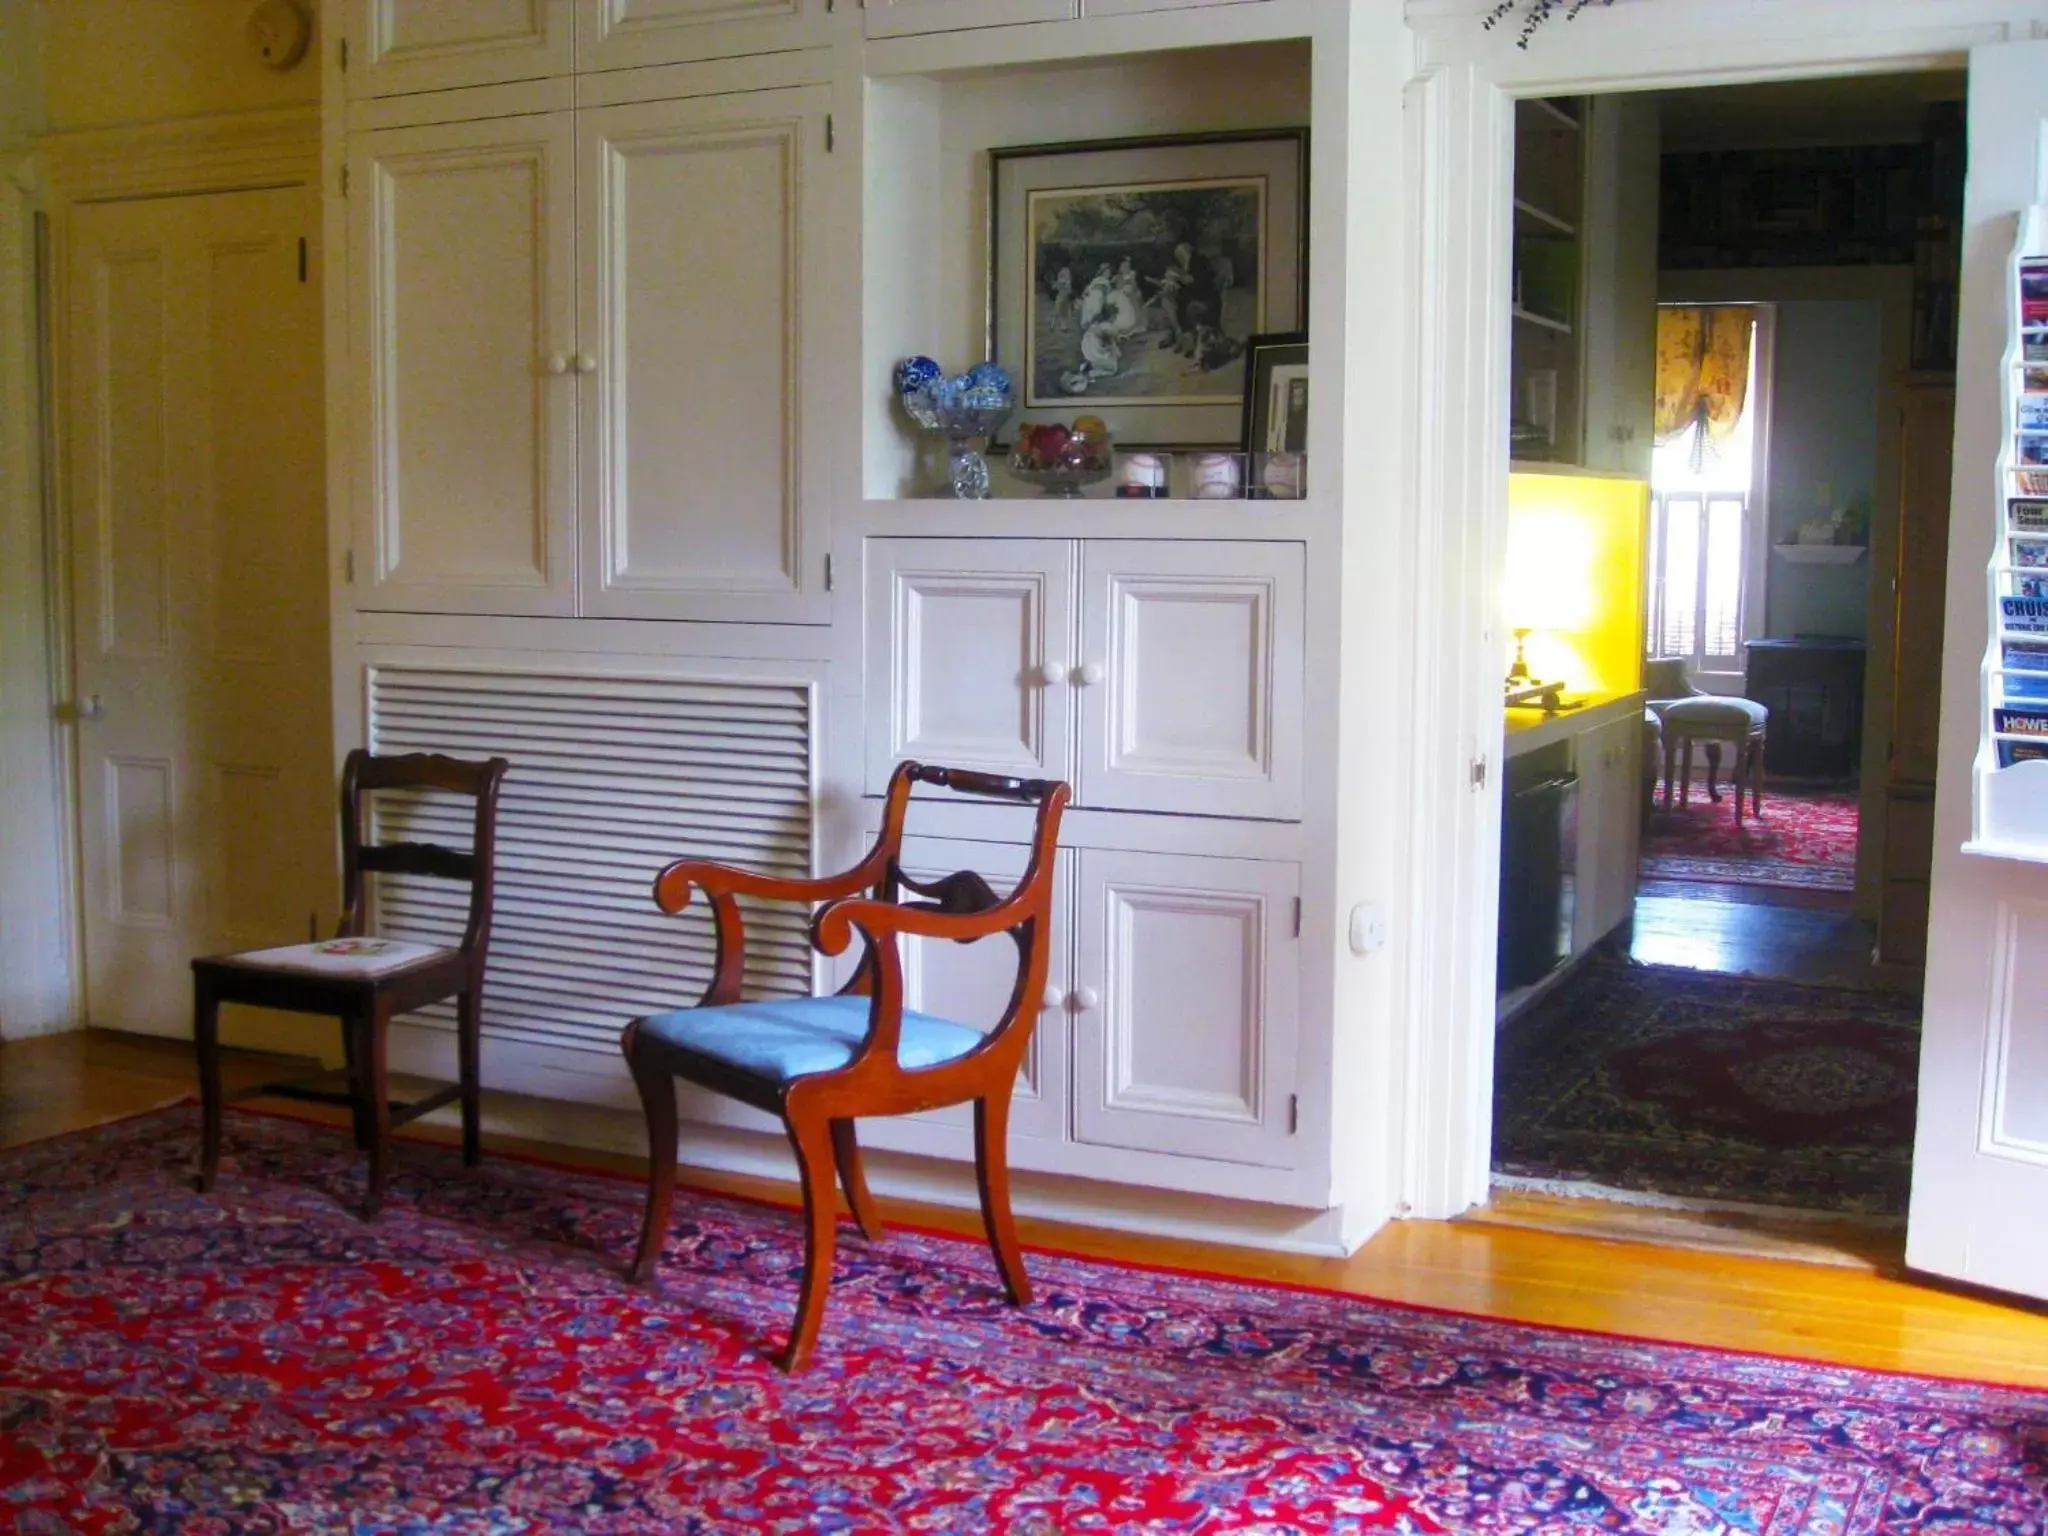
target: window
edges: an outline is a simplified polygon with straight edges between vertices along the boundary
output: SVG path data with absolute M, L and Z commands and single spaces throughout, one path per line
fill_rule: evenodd
M 1658 327 L 1657 442 L 1653 459 L 1647 605 L 1647 648 L 1651 659 L 1683 659 L 1694 683 L 1712 692 L 1741 692 L 1746 641 L 1762 630 L 1765 480 L 1771 316 L 1769 306 L 1662 306 Z

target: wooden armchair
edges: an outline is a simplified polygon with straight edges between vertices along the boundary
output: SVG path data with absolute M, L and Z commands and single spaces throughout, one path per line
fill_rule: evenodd
M 655 881 L 654 899 L 664 913 L 680 913 L 699 889 L 710 902 L 718 941 L 714 976 L 697 1006 L 637 1019 L 625 1029 L 621 1043 L 645 1109 L 650 1145 L 649 1190 L 642 1235 L 629 1275 L 638 1282 L 652 1275 L 667 1233 L 676 1176 L 677 1115 L 673 1080 L 679 1077 L 781 1117 L 798 1160 L 806 1226 L 805 1266 L 797 1315 L 781 1364 L 793 1371 L 807 1364 L 820 1328 L 835 1248 L 834 1166 L 862 1235 L 877 1240 L 883 1231 L 862 1171 L 854 1118 L 901 1114 L 972 1101 L 980 1203 L 989 1238 L 1010 1302 L 1025 1306 L 1031 1297 L 1010 1207 L 1006 1140 L 1012 1093 L 1047 979 L 1054 863 L 1061 815 L 1071 795 L 1066 783 L 1008 778 L 906 762 L 891 777 L 877 841 L 857 867 L 832 877 L 794 881 L 686 859 L 669 865 Z M 899 860 L 905 811 L 916 784 L 1038 807 L 1029 864 L 1016 889 L 1004 898 L 970 870 L 924 885 L 902 873 Z M 989 1032 L 905 1009 L 899 935 L 970 942 L 1006 932 L 1018 946 L 1018 978 L 999 1022 Z M 745 943 L 739 896 L 823 904 L 812 917 L 811 942 L 824 955 L 842 954 L 858 930 L 865 948 L 854 978 L 837 996 L 740 1002 Z M 905 889 L 925 900 L 900 900 Z
M 246 1090 L 237 1097 L 279 1096 L 350 1105 L 357 1147 L 370 1154 L 364 1217 L 377 1216 L 386 1182 L 391 1130 L 455 1099 L 461 1100 L 464 1163 L 479 1161 L 479 1070 L 481 1002 L 494 902 L 494 850 L 498 796 L 509 763 L 500 756 L 478 762 L 427 754 L 378 757 L 357 748 L 346 759 L 341 792 L 344 909 L 336 940 L 194 959 L 194 1032 L 203 1114 L 198 1189 L 211 1191 L 217 1174 L 223 1122 L 217 1010 L 223 1002 L 335 1016 L 343 1025 L 344 1068 Z M 453 948 L 384 940 L 388 953 L 336 954 L 369 933 L 368 873 L 415 874 L 466 883 L 471 891 L 465 933 Z M 387 1100 L 386 1035 L 392 1017 L 450 997 L 458 1002 L 458 1081 L 410 1103 L 394 1105 Z M 425 843 L 365 844 L 368 796 L 373 791 L 425 789 L 453 792 L 475 799 L 472 844 L 467 852 Z M 324 1085 L 340 1080 L 341 1092 Z

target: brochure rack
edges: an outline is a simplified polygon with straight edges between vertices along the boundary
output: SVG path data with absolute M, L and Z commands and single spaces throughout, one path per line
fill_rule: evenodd
M 2009 272 L 2008 345 L 2002 364 L 2004 424 L 1998 474 L 2001 522 L 1988 570 L 1992 638 L 1985 671 L 1983 742 L 1977 761 L 1974 851 L 2048 861 L 2048 206 L 2024 210 Z

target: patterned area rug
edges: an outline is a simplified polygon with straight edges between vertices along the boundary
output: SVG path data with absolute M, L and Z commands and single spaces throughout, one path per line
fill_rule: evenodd
M 1738 831 L 1728 790 L 1717 804 L 1696 788 L 1687 807 L 1664 810 L 1661 788 L 1642 839 L 1640 871 L 1643 877 L 1845 891 L 1853 889 L 1859 822 L 1858 802 L 1854 791 L 1815 793 L 1778 792 L 1766 787 L 1760 816 L 1746 815 Z
M 1727 1201 L 1868 1216 L 1903 1217 L 1909 1185 L 1918 1071 L 1919 1007 L 1913 998 L 1650 965 L 1598 956 L 1504 1028 L 1496 1050 L 1495 1170 L 1521 1180 L 1593 1184 L 1687 1199 Z
M 776 1532 L 1648 1532 L 1772 1536 L 2038 1532 L 2048 1489 L 2048 1394 L 1796 1363 L 1480 1320 L 1313 1292 L 1034 1254 L 1035 1305 L 1008 1309 L 980 1245 L 898 1229 L 873 1246 L 848 1233 L 813 1370 L 791 1379 L 767 1362 L 793 1306 L 801 1240 L 794 1213 L 686 1193 L 656 1287 L 637 1290 L 618 1278 L 640 1210 L 638 1183 L 496 1160 L 468 1173 L 444 1150 L 408 1144 L 382 1221 L 356 1220 L 360 1161 L 341 1134 L 296 1122 L 233 1114 L 222 1183 L 213 1197 L 189 1190 L 197 1113 L 185 1106 L 0 1155 L 0 1510 L 16 1532 Z

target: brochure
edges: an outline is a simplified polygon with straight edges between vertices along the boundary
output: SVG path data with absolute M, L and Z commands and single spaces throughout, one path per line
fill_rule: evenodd
M 2039 532 L 2048 534 L 2048 500 L 2014 498 L 2008 505 L 2008 521 L 2011 531 L 2017 533 Z
M 2022 670 L 2048 673 L 2048 641 L 2035 641 L 2007 639 L 2001 643 L 2001 662 L 2007 670 Z
M 2009 739 L 1998 741 L 1998 760 L 2000 768 L 2009 767 L 2019 761 L 2048 759 L 2048 742 L 2041 742 Z
M 2003 692 L 2006 703 L 2025 701 L 2031 703 L 2048 702 L 2048 674 L 2036 672 L 2007 672 L 2003 679 Z
M 2003 735 L 2038 737 L 2048 742 L 2048 710 L 2003 708 L 1994 710 L 1994 731 Z
M 2015 538 L 2010 541 L 2011 562 L 2015 567 L 2026 568 L 2048 567 L 2048 540 Z
M 2018 596 L 2004 596 L 1999 600 L 2004 629 L 2016 633 L 2048 635 L 2048 600 L 2034 599 Z

